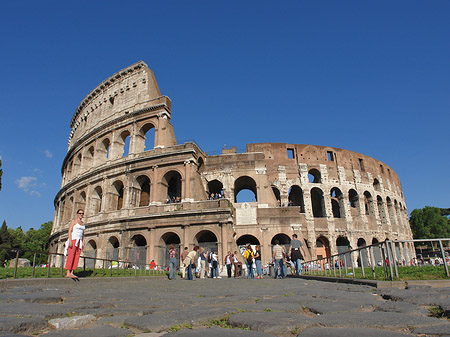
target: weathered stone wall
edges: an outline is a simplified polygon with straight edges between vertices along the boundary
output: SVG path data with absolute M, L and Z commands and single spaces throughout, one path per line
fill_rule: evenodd
M 196 244 L 217 248 L 221 259 L 228 250 L 236 250 L 239 243 L 261 244 L 264 264 L 271 258 L 271 248 L 276 238 L 288 248 L 291 235 L 296 232 L 307 248 L 307 258 L 337 253 L 339 243 L 344 237 L 351 248 L 386 239 L 412 239 L 404 198 L 398 176 L 389 166 L 375 159 L 356 152 L 330 147 L 281 143 L 267 143 L 249 144 L 245 153 L 236 153 L 235 149 L 226 149 L 222 155 L 208 156 L 194 143 L 177 144 L 171 123 L 171 103 L 169 98 L 161 95 L 153 73 L 142 61 L 113 75 L 88 94 L 77 109 L 72 119 L 68 151 L 62 165 L 62 186 L 55 198 L 55 218 L 50 242 L 53 251 L 62 252 L 67 235 L 68 224 L 80 207 L 85 210 L 87 252 L 98 257 L 132 258 L 135 250 L 145 255 L 146 263 L 153 259 L 160 264 L 165 264 L 167 246 L 171 244 L 192 247 Z M 238 202 L 238 194 L 245 190 L 253 194 L 253 201 Z M 223 194 L 224 199 L 207 200 L 211 193 Z

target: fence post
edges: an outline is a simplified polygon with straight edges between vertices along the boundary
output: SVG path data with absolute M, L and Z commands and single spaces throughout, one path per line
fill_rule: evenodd
M 105 261 L 103 258 L 102 267 L 102 276 L 106 275 L 105 274 Z
M 360 262 L 361 266 L 362 277 L 365 278 L 364 264 L 363 261 L 362 249 L 359 249 L 358 252 Z
M 372 246 L 370 247 L 369 248 L 369 253 L 371 258 L 372 264 L 371 262 L 372 271 L 372 275 L 373 279 L 376 279 L 375 266 L 376 262 L 375 260 L 373 251 L 374 247 Z
M 33 261 L 32 274 L 32 278 L 36 277 L 35 276 L 35 268 L 36 256 L 36 252 L 35 252 L 33 257 Z
M 20 250 L 18 248 L 16 252 L 15 265 L 14 274 L 14 278 L 17 278 L 17 272 L 18 264 L 19 254 Z
M 447 277 L 450 277 L 448 268 L 445 255 L 443 247 L 442 242 L 443 241 L 439 240 L 439 244 L 443 260 L 445 270 Z
M 63 277 L 64 265 L 64 255 L 62 255 L 61 258 L 61 269 L 60 267 L 61 271 L 61 277 Z
M 396 249 L 395 242 L 392 241 L 390 242 L 392 255 L 393 256 L 392 260 L 393 260 L 395 274 L 397 279 L 399 278 L 398 273 L 398 269 L 397 262 L 398 258 L 396 254 Z
M 355 272 L 354 263 L 353 256 L 353 252 L 350 252 L 350 256 L 351 264 L 352 268 L 353 278 L 355 278 Z
M 333 267 L 334 277 L 336 277 L 336 268 L 334 260 L 334 257 L 332 257 L 332 261 Z
M 49 253 L 48 263 L 47 274 L 47 278 L 50 278 L 50 272 L 51 260 L 51 256 Z

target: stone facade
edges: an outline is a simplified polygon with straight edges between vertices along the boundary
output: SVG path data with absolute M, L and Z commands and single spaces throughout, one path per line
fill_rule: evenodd
M 308 254 L 307 258 L 324 257 L 342 250 L 389 239 L 412 239 L 402 188 L 397 174 L 387 165 L 373 158 L 347 150 L 330 147 L 281 143 L 248 144 L 245 153 L 237 153 L 236 149 L 224 149 L 222 155 L 208 155 L 192 142 L 177 144 L 171 122 L 171 100 L 161 94 L 153 74 L 144 62 L 139 62 L 106 79 L 84 99 L 73 116 L 67 154 L 62 164 L 62 186 L 55 198 L 55 217 L 50 242 L 52 252 L 62 252 L 67 235 L 68 225 L 78 209 L 85 209 L 86 235 L 86 255 L 149 263 L 152 259 L 162 265 L 167 263 L 167 247 L 171 244 L 192 248 L 196 244 L 209 248 L 216 247 L 221 258 L 230 250 L 237 250 L 237 245 L 249 243 L 261 245 L 264 264 L 271 258 L 271 247 L 275 239 L 288 247 L 291 235 L 295 232 L 304 243 Z M 249 193 L 254 201 L 238 202 L 240 193 Z

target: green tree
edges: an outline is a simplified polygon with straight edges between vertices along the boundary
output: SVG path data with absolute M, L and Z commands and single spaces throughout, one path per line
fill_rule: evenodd
M 448 218 L 444 214 L 449 210 L 433 207 L 427 206 L 422 209 L 415 209 L 411 212 L 410 223 L 413 234 L 414 239 L 423 239 L 446 238 L 450 238 L 450 223 Z
M 12 240 L 9 232 L 7 226 L 6 221 L 2 221 L 4 222 L 0 228 L 0 261 L 2 262 L 6 259 L 7 261 L 10 257 L 10 252 L 11 244 Z
M 21 248 L 25 250 L 40 251 L 47 251 L 49 238 L 52 227 L 52 221 L 42 224 L 39 230 L 35 230 L 32 228 L 25 233 L 25 240 Z M 37 257 L 37 263 L 42 263 L 46 261 L 48 255 L 43 255 L 39 254 Z M 23 257 L 28 259 L 32 261 L 35 252 L 25 252 Z

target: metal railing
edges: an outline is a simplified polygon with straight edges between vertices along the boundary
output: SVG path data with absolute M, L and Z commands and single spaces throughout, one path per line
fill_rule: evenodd
M 167 266 L 137 262 L 130 262 L 126 260 L 114 259 L 105 259 L 96 257 L 84 256 L 80 256 L 80 261 L 78 265 L 82 264 L 81 268 L 77 268 L 76 272 L 80 273 L 80 269 L 84 272 L 92 271 L 92 275 L 96 276 L 96 271 L 101 270 L 101 276 L 112 276 L 117 274 L 119 276 L 133 276 L 142 276 L 165 275 L 166 273 Z M 15 253 L 15 258 L 10 260 L 10 266 L 13 261 L 14 267 L 13 278 L 18 278 L 18 273 L 19 263 L 19 259 L 22 253 L 33 253 L 33 261 L 31 267 L 31 278 L 36 278 L 37 258 L 38 255 L 43 255 L 47 256 L 45 266 L 47 270 L 46 277 L 50 278 L 52 268 L 56 268 L 60 269 L 60 277 L 64 277 L 64 266 L 65 258 L 64 254 L 58 253 L 53 253 L 45 251 L 18 249 L 10 248 L 9 251 Z M 56 266 L 57 257 L 60 258 L 59 266 Z M 88 264 L 92 265 L 92 268 L 87 268 L 88 261 L 93 261 Z M 120 275 L 120 271 L 122 271 L 122 275 Z
M 444 249 L 443 241 L 450 247 L 450 238 L 443 238 L 441 239 L 390 240 L 387 240 L 377 243 L 360 247 L 326 257 L 303 262 L 302 267 L 302 273 L 320 276 L 339 277 L 348 277 L 355 278 L 356 271 L 360 272 L 362 278 L 370 278 L 366 273 L 367 268 L 370 270 L 371 278 L 376 279 L 376 267 L 383 267 L 385 280 L 392 280 L 399 279 L 398 267 L 402 266 L 419 266 L 426 265 L 427 260 L 423 259 L 417 258 L 416 253 L 417 249 L 414 244 L 430 242 L 433 248 L 431 251 L 435 256 L 426 258 L 431 260 L 434 258 L 432 265 L 443 265 L 447 278 L 450 278 L 449 269 L 450 262 L 449 255 L 449 249 Z M 409 243 L 409 248 L 403 247 Z M 434 249 L 435 243 L 437 247 Z

